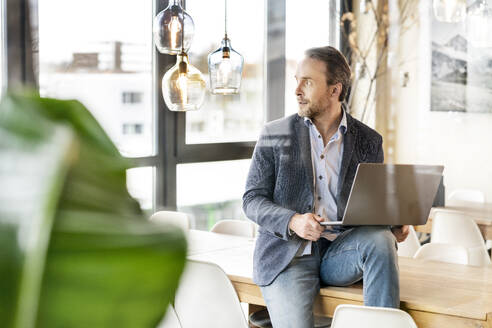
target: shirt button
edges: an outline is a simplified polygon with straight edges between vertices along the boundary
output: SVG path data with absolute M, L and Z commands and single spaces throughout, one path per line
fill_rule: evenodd
M 323 159 L 324 159 L 324 155 L 321 155 L 320 158 Z
M 322 197 L 318 196 L 318 200 L 321 200 L 321 198 Z
M 318 138 L 321 138 L 321 135 L 318 135 Z
M 319 178 L 321 181 L 323 177 L 320 175 Z

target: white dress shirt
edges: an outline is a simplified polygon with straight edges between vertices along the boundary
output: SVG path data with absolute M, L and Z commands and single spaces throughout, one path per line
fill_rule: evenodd
M 314 213 L 322 217 L 326 220 L 337 221 L 337 198 L 336 200 L 338 182 L 343 154 L 343 140 L 347 127 L 347 122 L 344 109 L 342 119 L 337 130 L 325 146 L 323 139 L 315 125 L 309 118 L 305 118 L 305 123 L 308 127 L 310 132 L 311 154 L 313 168 L 314 186 Z M 312 241 L 307 241 L 298 251 L 297 256 L 311 254 Z M 329 227 L 321 236 L 329 240 L 333 240 L 338 236 Z

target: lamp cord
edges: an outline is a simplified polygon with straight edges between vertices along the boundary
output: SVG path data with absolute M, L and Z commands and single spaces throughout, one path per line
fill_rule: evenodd
M 181 52 L 184 53 L 184 29 L 185 25 L 184 18 L 184 10 L 182 7 L 181 14 L 182 23 L 181 34 Z
M 225 7 L 224 22 L 225 36 L 227 39 L 227 0 L 224 0 L 224 9 Z

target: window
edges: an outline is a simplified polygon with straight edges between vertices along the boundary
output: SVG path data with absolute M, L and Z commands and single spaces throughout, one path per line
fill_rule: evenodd
M 191 219 L 191 227 L 195 229 L 208 230 L 219 220 L 224 219 L 244 219 L 246 218 L 242 210 L 242 197 L 251 160 L 236 160 L 234 161 L 226 161 L 202 163 L 184 164 L 177 165 L 177 204 L 178 210 L 188 213 Z
M 231 96 L 215 95 L 208 93 L 204 106 L 199 111 L 175 114 L 164 109 L 164 124 L 167 129 L 176 129 L 173 142 L 166 131 L 158 141 L 167 140 L 166 148 L 162 150 L 170 159 L 158 183 L 167 182 L 163 193 L 168 195 L 165 206 L 170 208 L 174 206 L 190 215 L 192 227 L 207 230 L 218 220 L 226 218 L 236 219 L 245 218 L 242 212 L 242 196 L 249 167 L 249 162 L 254 146 L 265 120 L 265 90 L 266 84 L 264 76 L 265 58 L 265 34 L 266 0 L 255 0 L 251 3 L 230 2 L 228 8 L 228 32 L 233 48 L 244 56 L 243 76 L 240 94 Z M 200 70 L 209 85 L 207 55 L 218 48 L 224 35 L 224 25 L 210 22 L 224 22 L 224 0 L 212 0 L 211 4 L 196 0 L 187 0 L 186 9 L 195 21 L 195 35 L 189 56 L 190 62 Z M 164 57 L 167 61 L 163 65 L 172 65 L 175 61 L 174 57 Z
M 304 48 L 327 40 L 328 24 L 337 23 L 330 17 L 339 14 L 319 0 L 306 13 L 302 22 L 290 21 L 286 23 L 286 9 L 293 13 L 302 8 L 287 0 L 254 0 L 248 3 L 228 2 L 228 34 L 235 49 L 245 57 L 241 94 L 232 96 L 207 95 L 206 103 L 199 111 L 186 113 L 171 112 L 165 107 L 160 89 L 160 81 L 166 70 L 175 63 L 176 57 L 157 53 L 152 40 L 152 20 L 155 15 L 166 7 L 168 1 L 110 0 L 105 1 L 89 0 L 83 2 L 72 0 L 32 0 L 38 11 L 39 82 L 41 95 L 62 98 L 75 98 L 84 103 L 98 120 L 124 156 L 134 157 L 135 168 L 128 171 L 128 188 L 145 208 L 183 209 L 193 214 L 195 228 L 207 229 L 217 218 L 242 218 L 241 198 L 252 152 L 259 133 L 265 121 L 282 117 L 284 113 L 284 101 L 288 106 L 293 102 L 283 94 L 293 95 L 292 87 L 284 88 L 286 76 L 289 80 L 293 74 L 287 71 L 298 48 Z M 189 55 L 191 63 L 199 69 L 208 83 L 207 55 L 219 47 L 223 35 L 223 0 L 200 1 L 186 0 L 186 9 L 195 21 L 195 36 Z M 318 31 L 314 36 L 287 35 L 290 29 L 296 29 L 297 24 L 302 24 L 304 30 L 311 29 Z M 314 21 L 324 23 L 327 29 L 312 25 Z M 330 5 L 340 0 L 329 0 Z M 72 14 L 75 7 L 78 15 Z M 149 194 L 150 187 L 155 191 Z
M 153 1 L 123 0 L 88 0 L 83 2 L 72 0 L 35 0 L 38 10 L 39 62 L 39 88 L 42 96 L 79 100 L 87 107 L 102 126 L 124 156 L 138 158 L 132 162 L 141 167 L 128 170 L 127 181 L 129 191 L 140 203 L 144 210 L 153 210 L 154 194 L 153 182 L 155 173 L 154 92 L 154 87 L 152 27 L 153 9 Z
M 330 20 L 334 18 L 327 14 L 337 10 L 337 8 L 330 8 L 334 5 L 333 1 L 319 0 L 311 0 L 309 6 L 301 6 L 296 2 L 290 1 L 286 1 L 286 28 L 285 32 L 286 40 L 286 47 L 285 56 L 286 60 L 285 93 L 285 116 L 297 113 L 298 109 L 295 93 L 296 84 L 295 75 L 298 61 L 302 59 L 304 55 L 304 51 L 312 47 L 317 47 L 331 45 L 337 47 L 337 38 L 335 33 L 330 33 L 331 27 L 338 26 L 338 19 L 335 26 Z M 317 31 L 317 33 L 307 33 L 307 31 Z
M 123 134 L 142 134 L 143 126 L 143 124 L 137 123 L 138 124 L 130 123 L 126 123 L 124 124 L 123 125 Z
M 40 94 L 44 96 L 79 100 L 88 108 L 106 131 L 124 156 L 133 157 L 150 156 L 154 154 L 154 128 L 152 55 L 154 50 L 152 39 L 152 24 L 153 10 L 151 1 L 129 0 L 125 1 L 113 0 L 88 0 L 83 2 L 72 0 L 38 0 L 39 28 L 39 76 Z M 132 103 L 132 111 L 125 110 L 127 105 Z M 139 123 L 131 125 L 125 124 L 138 119 Z
M 244 57 L 244 63 L 240 93 L 236 95 L 213 95 L 208 92 L 203 106 L 200 110 L 186 113 L 186 144 L 250 141 L 256 140 L 264 122 L 264 34 L 264 0 L 253 0 L 248 2 L 229 2 L 228 11 L 228 35 L 231 40 L 232 47 Z M 218 0 L 204 1 L 200 0 L 186 0 L 187 11 L 193 17 L 195 24 L 195 34 L 190 52 L 190 60 L 203 74 L 208 86 L 209 82 L 207 58 L 208 54 L 218 48 L 224 35 L 224 0 Z
M 148 213 L 147 217 L 150 217 L 153 207 L 154 200 L 153 197 L 155 169 L 152 167 L 140 167 L 127 170 L 127 186 L 128 190 L 132 197 L 138 200 L 140 204 L 142 209 Z
M 132 104 L 141 103 L 143 94 L 142 92 L 123 92 L 122 95 L 122 103 L 125 104 Z

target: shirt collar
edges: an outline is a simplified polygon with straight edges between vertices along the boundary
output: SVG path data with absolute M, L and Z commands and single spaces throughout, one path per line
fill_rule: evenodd
M 337 130 L 342 132 L 342 134 L 345 134 L 347 130 L 347 119 L 345 110 L 342 107 L 342 112 L 343 114 L 342 119 Z M 313 123 L 311 119 L 307 117 L 304 117 L 304 123 L 307 124 L 305 125 L 309 127 L 314 124 Z

